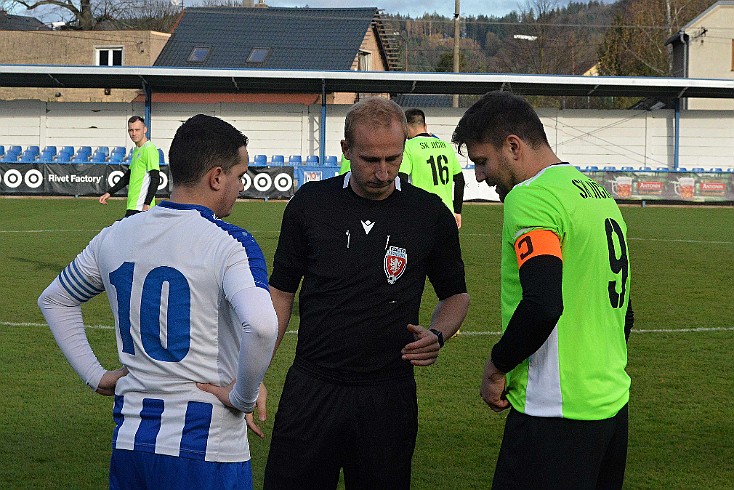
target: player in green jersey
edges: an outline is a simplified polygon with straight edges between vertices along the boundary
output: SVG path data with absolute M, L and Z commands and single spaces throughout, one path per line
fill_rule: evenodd
M 351 164 L 350 159 L 349 161 L 343 153 L 342 154 L 340 164 L 340 166 L 339 175 L 343 175 L 350 171 L 351 169 Z
M 428 133 L 424 112 L 419 109 L 407 109 L 405 113 L 408 124 L 409 138 L 406 142 L 400 172 L 405 174 L 409 177 L 412 184 L 439 196 L 446 205 L 454 214 L 457 225 L 461 229 L 461 213 L 465 183 L 461 167 L 451 144 L 440 139 L 434 135 Z
M 160 170 L 160 158 L 158 150 L 152 142 L 147 139 L 147 129 L 144 119 L 138 116 L 132 116 L 128 121 L 128 133 L 135 146 L 131 159 L 129 168 L 121 178 L 104 194 L 99 199 L 100 204 L 106 204 L 110 196 L 124 187 L 128 186 L 126 216 L 147 210 L 155 204 L 154 196 L 160 182 L 159 174 Z
M 461 151 L 464 146 L 475 165 L 476 180 L 495 187 L 504 205 L 501 270 L 502 337 L 493 348 L 482 378 L 481 397 L 496 412 L 510 407 L 492 488 L 622 488 L 626 462 L 630 379 L 625 370 L 627 359 L 626 341 L 634 319 L 629 305 L 630 267 L 624 218 L 612 197 L 603 187 L 554 155 L 538 115 L 526 101 L 506 92 L 491 92 L 472 106 L 460 120 L 452 139 Z

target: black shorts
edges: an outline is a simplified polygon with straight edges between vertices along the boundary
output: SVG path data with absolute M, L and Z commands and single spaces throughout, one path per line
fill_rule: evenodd
M 411 463 L 418 428 L 416 386 L 412 377 L 371 385 L 342 385 L 317 379 L 294 366 L 288 372 L 276 416 L 264 480 L 264 489 L 328 489 L 337 487 L 340 470 L 343 469 L 346 489 L 376 488 L 388 489 L 410 489 Z
M 626 404 L 613 418 L 595 421 L 587 421 L 529 416 L 512 409 L 508 415 L 493 482 L 492 488 L 497 490 L 514 489 L 622 489 L 626 462 L 628 435 L 628 408 Z

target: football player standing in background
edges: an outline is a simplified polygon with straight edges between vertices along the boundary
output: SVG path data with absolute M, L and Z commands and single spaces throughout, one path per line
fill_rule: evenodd
M 403 159 L 399 172 L 408 175 L 411 183 L 416 186 L 439 196 L 446 205 L 454 214 L 457 227 L 461 229 L 461 218 L 465 181 L 457 156 L 451 144 L 429 133 L 426 125 L 424 112 L 419 109 L 409 109 L 405 111 L 408 127 L 408 139 L 406 143 Z
M 630 379 L 625 370 L 627 359 L 626 340 L 633 321 L 629 306 L 630 272 L 625 222 L 615 201 L 603 187 L 557 157 L 549 145 L 541 120 L 526 101 L 507 92 L 490 92 L 465 112 L 452 137 L 459 150 L 465 145 L 468 156 L 475 164 L 476 180 L 495 187 L 504 205 L 501 268 L 501 302 L 503 335 L 493 347 L 482 378 L 481 397 L 495 412 L 510 408 L 493 482 L 493 489 L 555 489 L 622 488 L 626 463 Z
M 105 193 L 99 199 L 100 204 L 106 204 L 111 195 L 128 185 L 126 217 L 149 209 L 155 205 L 155 194 L 160 183 L 160 157 L 157 147 L 146 137 L 147 129 L 144 119 L 139 116 L 132 116 L 128 121 L 128 135 L 135 145 L 128 169 L 118 181 Z
M 117 222 L 100 232 L 39 297 L 40 307 L 61 350 L 80 377 L 97 393 L 114 397 L 113 451 L 110 468 L 110 489 L 166 488 L 251 489 L 252 481 L 247 426 L 263 437 L 251 414 L 276 341 L 277 320 L 268 289 L 266 263 L 258 244 L 247 231 L 219 219 L 229 214 L 243 186 L 242 179 L 248 167 L 247 138 L 231 125 L 217 118 L 197 114 L 184 123 L 175 134 L 169 154 L 173 188 L 170 198 L 151 210 Z M 109 371 L 101 366 L 87 339 L 80 305 L 106 290 L 115 319 L 120 369 Z

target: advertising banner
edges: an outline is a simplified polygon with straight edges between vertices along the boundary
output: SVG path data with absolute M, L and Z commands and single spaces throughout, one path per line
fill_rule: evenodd
M 599 171 L 584 173 L 606 188 L 614 198 L 620 201 L 638 201 L 725 202 L 734 202 L 734 172 L 707 172 Z M 43 195 L 100 196 L 123 175 L 127 167 L 116 164 L 0 164 L 0 195 Z M 247 173 L 243 178 L 244 191 L 239 197 L 261 199 L 290 199 L 300 184 L 330 178 L 338 171 L 327 168 L 278 166 L 274 167 L 262 167 L 250 166 Z M 477 183 L 472 170 L 463 170 L 466 183 L 464 201 L 479 200 L 498 201 L 498 197 L 493 188 Z M 167 197 L 170 193 L 170 177 L 168 165 L 163 165 L 160 172 L 161 180 L 156 197 Z M 115 195 L 126 196 L 126 187 Z
M 249 166 L 247 174 L 243 175 L 244 191 L 239 197 L 248 198 L 273 199 L 289 199 L 295 192 L 295 187 L 293 167 L 261 167 Z
M 591 172 L 585 173 L 604 186 L 616 200 L 653 200 L 699 202 L 717 202 L 734 201 L 734 172 L 703 172 L 699 173 L 685 172 L 616 172 Z
M 0 194 L 39 195 L 96 196 L 102 195 L 110 187 L 120 179 L 126 170 L 124 166 L 116 164 L 109 165 L 101 164 L 0 164 Z M 169 182 L 168 166 L 161 166 L 160 171 L 161 180 L 156 195 L 163 197 L 170 193 Z M 126 188 L 119 192 L 115 196 L 125 196 Z

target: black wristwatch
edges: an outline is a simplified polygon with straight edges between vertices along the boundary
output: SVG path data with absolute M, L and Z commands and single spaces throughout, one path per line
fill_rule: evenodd
M 443 347 L 445 342 L 444 339 L 443 333 L 439 330 L 431 327 L 430 331 L 435 334 L 438 338 L 439 347 L 441 348 Z

